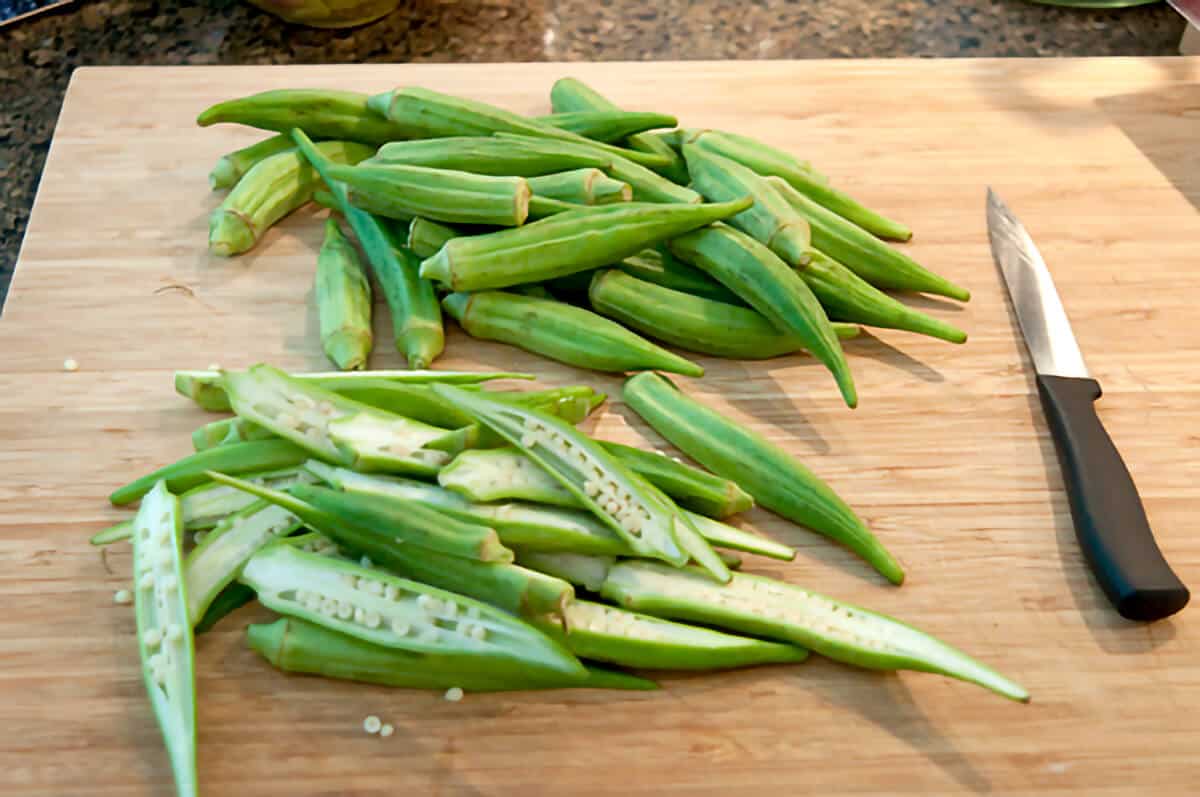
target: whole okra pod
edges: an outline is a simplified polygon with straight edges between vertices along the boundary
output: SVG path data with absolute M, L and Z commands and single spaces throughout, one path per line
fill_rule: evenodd
M 678 120 L 674 116 L 659 113 L 611 110 L 583 110 L 570 112 L 558 112 L 548 115 L 534 117 L 534 121 L 568 131 L 592 140 L 608 143 L 618 143 L 630 136 L 650 130 L 676 127 Z
M 420 217 L 416 217 L 410 222 L 406 244 L 409 250 L 422 259 L 432 256 L 449 240 L 464 235 L 459 230 L 441 223 Z
M 455 136 L 444 138 L 395 142 L 383 146 L 371 160 L 371 164 L 384 165 L 396 164 L 462 171 L 485 175 L 531 177 L 587 167 L 608 167 L 612 159 L 601 152 L 581 149 L 550 139 L 534 139 L 520 142 L 506 141 L 491 136 L 481 137 Z
M 629 184 L 609 177 L 599 168 L 581 168 L 529 178 L 528 182 L 534 195 L 582 205 L 599 205 L 632 201 L 633 197 L 632 190 Z M 504 144 L 519 144 L 513 141 L 505 141 Z
M 436 254 L 422 262 L 420 276 L 441 282 L 454 291 L 474 291 L 542 281 L 612 263 L 637 252 L 649 245 L 728 217 L 746 209 L 753 202 L 748 196 L 735 201 L 697 205 L 664 205 L 634 202 L 584 208 L 560 214 L 521 227 L 483 235 L 450 239 Z
M 371 311 L 372 307 L 371 288 L 356 251 L 340 230 L 337 221 L 331 218 L 326 221 L 324 242 L 318 255 L 314 289 L 319 318 L 321 342 L 327 356 L 342 370 L 364 369 L 372 347 Z
M 681 261 L 670 252 L 668 243 L 645 249 L 617 263 L 614 267 L 641 280 L 688 294 L 741 307 L 746 305 L 736 294 L 697 268 Z M 583 292 L 587 292 L 589 285 L 583 284 Z
M 760 505 L 841 543 L 864 559 L 893 584 L 901 584 L 905 575 L 902 568 L 844 501 L 799 461 L 761 435 L 743 427 L 685 394 L 663 377 L 647 372 L 628 379 L 622 392 L 625 403 L 669 442 L 716 474 L 735 479 Z
M 648 341 L 614 322 L 586 310 L 552 300 L 499 291 L 481 291 L 473 293 L 451 293 L 442 300 L 444 308 L 471 337 L 507 343 L 577 367 L 609 372 L 660 370 L 699 377 L 703 375 L 702 368 Z
M 725 518 L 752 508 L 755 500 L 735 482 L 687 465 L 659 452 L 648 451 L 610 441 L 600 441 L 602 446 L 617 456 L 637 473 L 663 491 L 682 507 L 715 518 Z
M 233 187 L 252 167 L 265 158 L 294 148 L 294 144 L 288 135 L 278 134 L 227 154 L 219 159 L 209 175 L 210 186 L 214 191 Z
M 219 123 L 235 123 L 285 133 L 295 128 L 303 129 L 310 137 L 320 139 L 341 139 L 375 145 L 410 137 L 409 132 L 369 109 L 367 95 L 346 91 L 310 89 L 288 89 L 263 92 L 215 104 L 204 111 L 197 117 L 197 123 L 203 127 Z

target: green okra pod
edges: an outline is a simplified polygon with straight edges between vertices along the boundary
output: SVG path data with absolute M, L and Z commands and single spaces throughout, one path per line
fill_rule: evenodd
M 192 436 L 194 450 L 200 451 L 232 443 L 268 439 L 276 436 L 270 430 L 235 416 L 206 424 L 193 431 Z
M 330 170 L 332 165 L 302 132 L 294 130 L 293 135 L 300 150 L 325 181 L 340 211 L 350 225 L 383 291 L 392 316 L 393 338 L 397 350 L 403 353 L 411 368 L 426 368 L 444 350 L 444 332 L 440 310 L 432 284 L 420 278 L 418 260 L 399 243 L 398 234 L 386 221 L 356 207 L 350 203 L 346 187 L 332 177 Z
M 234 123 L 284 133 L 297 127 L 316 139 L 341 139 L 375 145 L 409 137 L 409 132 L 369 109 L 367 95 L 346 91 L 311 89 L 288 89 L 263 92 L 215 104 L 204 111 L 197 117 L 197 123 L 203 127 L 219 123 Z
M 745 428 L 683 393 L 667 380 L 655 374 L 643 374 L 627 380 L 623 392 L 625 403 L 669 442 L 714 473 L 735 479 L 762 506 L 837 541 L 859 555 L 892 583 L 901 584 L 904 577 L 902 568 L 844 501 L 798 460 L 757 433 Z
M 195 625 L 193 633 L 197 635 L 205 633 L 213 628 L 216 624 L 234 611 L 254 600 L 255 594 L 253 590 L 241 583 L 234 581 L 228 585 L 213 599 L 205 613 Z
M 687 350 L 720 357 L 739 359 L 765 359 L 806 350 L 803 343 L 793 335 L 779 330 L 755 310 L 705 298 L 647 282 L 621 270 L 611 269 L 594 272 L 588 297 L 596 311 L 640 332 Z M 836 322 L 831 324 L 836 335 L 842 340 L 856 337 L 860 331 L 857 325 Z
M 307 553 L 285 544 L 273 544 L 256 553 L 246 564 L 239 579 L 257 591 L 259 601 L 273 610 L 382 647 L 431 654 L 449 654 L 473 658 L 480 671 L 510 675 L 527 670 L 553 673 L 581 679 L 585 673 L 577 660 L 562 647 L 517 618 L 486 603 L 449 591 L 330 557 Z
M 832 318 L 864 325 L 905 330 L 959 344 L 966 342 L 967 334 L 955 326 L 909 307 L 875 288 L 837 261 L 816 249 L 811 249 L 811 262 L 799 270 L 800 275 L 810 287 Z
M 520 549 L 516 552 L 518 564 L 563 580 L 592 592 L 598 592 L 602 586 L 609 570 L 616 562 L 616 557 L 565 552 L 552 552 Z
M 857 395 L 852 375 L 837 337 L 822 306 L 805 281 L 769 248 L 752 237 L 728 225 L 717 224 L 688 233 L 672 240 L 669 245 L 676 256 L 696 266 L 728 288 L 764 316 L 777 328 L 798 338 L 807 350 L 831 371 L 847 406 L 857 406 Z
M 379 410 L 298 379 L 266 364 L 258 364 L 242 372 L 223 372 L 223 382 L 233 408 L 240 416 L 268 429 L 319 458 L 365 470 L 391 470 L 428 475 L 450 460 L 450 452 L 460 450 L 470 442 L 469 429 L 450 431 Z M 223 446 L 212 451 L 225 450 L 236 446 Z
M 469 385 L 500 379 L 534 380 L 533 374 L 510 372 L 500 372 L 442 371 L 415 369 L 411 370 L 374 370 L 367 372 L 299 372 L 291 374 L 292 378 L 305 382 L 310 382 L 321 388 L 337 392 L 366 380 L 385 380 L 391 382 L 411 384 L 423 384 L 435 382 Z M 231 406 L 222 382 L 222 372 L 218 370 L 179 370 L 174 373 L 174 385 L 177 393 L 192 400 L 202 408 L 211 411 L 231 411 Z
M 222 156 L 209 174 L 210 186 L 214 191 L 231 188 L 257 163 L 268 157 L 294 148 L 294 144 L 287 135 L 278 134 Z
M 482 291 L 474 293 L 451 293 L 442 300 L 444 308 L 471 337 L 504 342 L 577 367 L 609 372 L 622 372 L 654 369 L 694 376 L 703 376 L 702 368 L 630 332 L 622 326 L 589 311 L 552 300 L 498 291 Z
M 646 249 L 619 262 L 614 267 L 641 280 L 692 295 L 741 307 L 746 305 L 737 295 L 702 271 L 680 260 L 670 253 L 668 244 Z M 583 291 L 587 291 L 588 285 L 584 284 Z
M 605 152 L 611 159 L 611 164 L 604 169 L 610 177 L 631 185 L 632 201 L 645 202 L 693 204 L 702 202 L 704 197 L 690 188 L 675 183 L 643 165 L 614 153 Z M 528 136 L 505 133 L 496 133 L 497 138 L 515 142 L 528 140 Z M 595 145 L 593 141 L 582 144 L 571 144 L 585 151 Z
M 359 260 L 358 253 L 342 233 L 336 220 L 330 218 L 326 222 L 324 242 L 318 255 L 314 289 L 319 318 L 321 342 L 325 353 L 336 366 L 343 370 L 359 370 L 365 368 L 373 343 L 371 321 L 372 299 L 370 284 Z
M 167 488 L 177 493 L 210 481 L 205 472 L 212 470 L 235 474 L 286 468 L 301 464 L 310 457 L 306 450 L 286 440 L 270 439 L 229 445 L 194 453 L 116 489 L 108 498 L 115 505 L 128 504 L 142 497 L 160 480 L 165 481 Z
M 531 220 L 543 219 L 561 213 L 582 207 L 572 203 L 550 198 L 534 195 L 530 198 L 527 217 Z
M 649 451 L 609 441 L 599 441 L 607 450 L 617 456 L 637 473 L 664 492 L 682 507 L 715 518 L 723 518 L 751 509 L 754 504 L 753 498 L 735 482 L 687 465 L 659 452 Z
M 800 192 L 831 211 L 879 237 L 905 241 L 911 238 L 911 230 L 905 225 L 887 218 L 865 207 L 848 195 L 832 187 L 806 163 L 799 161 L 790 155 L 752 138 L 722 131 L 704 130 L 681 131 L 685 140 L 742 164 L 763 176 L 774 176 L 786 182 Z
M 565 630 L 548 623 L 538 625 L 550 636 L 557 639 L 579 657 L 624 666 L 649 669 L 694 670 L 714 670 L 777 663 L 793 663 L 805 661 L 809 651 L 795 645 L 764 641 L 662 619 L 590 601 L 576 600 L 567 608 Z
M 809 224 L 778 193 L 765 179 L 744 166 L 707 150 L 689 144 L 684 146 L 683 151 L 694 186 L 707 200 L 716 202 L 749 195 L 754 199 L 751 206 L 729 219 L 729 223 L 765 245 L 789 265 L 801 266 L 809 261 L 811 240 Z
M 193 797 L 198 794 L 196 763 L 196 712 L 194 639 L 188 615 L 188 584 L 183 575 L 181 513 L 178 499 L 170 493 L 164 481 L 157 481 L 144 500 L 134 521 L 133 548 L 134 606 L 143 681 L 169 756 L 177 794 L 181 797 Z
M 587 688 L 649 690 L 658 688 L 655 682 L 628 674 L 589 666 L 585 675 L 560 676 L 538 672 L 494 672 L 490 667 L 482 666 L 476 657 L 450 653 L 426 653 L 383 647 L 294 618 L 282 618 L 270 624 L 252 624 L 247 627 L 247 642 L 250 648 L 280 670 L 396 687 L 440 690 L 455 687 L 471 692 L 486 692 L 562 688 Z
M 249 250 L 271 226 L 290 213 L 310 201 L 319 182 L 319 177 L 300 153 L 294 150 L 287 150 L 265 158 L 252 167 L 238 182 L 209 219 L 209 249 L 214 254 L 227 257 Z M 370 147 L 346 141 L 326 141 L 316 145 L 323 155 L 332 161 L 344 163 L 361 161 L 373 153 Z
M 416 256 L 423 259 L 432 256 L 448 241 L 456 237 L 460 237 L 463 233 L 452 227 L 427 219 L 416 217 L 410 222 L 406 245 Z
M 616 110 L 617 106 L 594 90 L 575 78 L 567 77 L 557 80 L 552 88 L 550 96 L 553 110 L 557 113 L 583 111 L 595 111 Z M 687 169 L 683 159 L 669 146 L 656 135 L 651 133 L 641 133 L 629 137 L 626 143 L 631 148 L 639 151 L 652 153 L 668 159 L 668 165 L 655 168 L 662 174 L 678 184 L 685 185 L 688 181 Z
M 878 288 L 891 290 L 927 292 L 963 301 L 970 300 L 969 291 L 930 271 L 904 253 L 887 245 L 869 232 L 805 195 L 780 178 L 771 177 L 766 179 L 792 207 L 799 214 L 809 222 L 813 246 L 839 261 L 865 280 Z
M 534 117 L 534 121 L 568 131 L 592 140 L 608 143 L 618 143 L 630 136 L 651 130 L 676 127 L 678 121 L 675 116 L 651 112 L 608 110 L 583 110 L 568 112 L 558 112 L 548 115 Z
M 630 150 L 590 140 L 571 132 L 541 123 L 483 102 L 454 96 L 419 87 L 407 87 L 369 98 L 368 105 L 386 118 L 420 134 L 413 137 L 436 138 L 451 136 L 487 136 L 498 133 L 510 133 L 584 144 L 606 153 L 619 155 L 646 166 L 663 165 L 669 161 L 663 156 Z
M 394 142 L 383 146 L 371 160 L 374 165 L 396 164 L 461 171 L 484 175 L 530 177 L 589 167 L 608 167 L 612 161 L 605 153 L 566 146 L 552 139 L 537 139 L 520 142 L 505 141 L 491 136 L 481 137 L 454 136 L 434 139 Z
M 583 168 L 530 178 L 528 182 L 535 196 L 584 205 L 600 205 L 632 201 L 632 189 L 629 184 L 609 177 L 599 168 Z
M 699 622 L 790 642 L 841 662 L 870 669 L 891 670 L 907 669 L 934 673 L 974 683 L 1015 701 L 1028 702 L 1028 692 L 1017 684 L 938 639 L 884 615 L 844 603 L 784 582 L 747 574 L 735 574 L 727 585 L 715 584 L 696 569 L 675 570 L 650 562 L 626 561 L 613 566 L 602 589 L 604 596 L 625 607 L 655 615 Z
M 436 254 L 421 263 L 421 276 L 439 281 L 454 291 L 474 291 L 542 281 L 606 265 L 638 252 L 650 244 L 673 237 L 741 212 L 752 204 L 749 196 L 735 201 L 697 205 L 664 205 L 635 202 L 581 208 L 516 228 L 483 235 L 450 239 Z

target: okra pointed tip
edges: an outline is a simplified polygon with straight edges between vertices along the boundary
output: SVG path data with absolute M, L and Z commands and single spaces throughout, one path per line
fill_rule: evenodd
M 272 623 L 266 624 L 249 624 L 246 629 L 246 641 L 248 646 L 271 664 L 278 667 L 282 657 L 282 652 L 289 621 L 282 618 Z
M 457 321 L 461 322 L 466 314 L 470 304 L 471 296 L 467 293 L 452 293 L 445 296 L 442 300 L 442 305 L 449 315 Z
M 450 257 L 444 245 L 438 252 L 422 261 L 419 268 L 419 276 L 423 279 L 433 280 L 454 287 L 451 282 Z
M 226 158 L 221 158 L 214 166 L 209 175 L 209 179 L 210 189 L 214 191 L 220 190 L 231 187 L 237 182 L 238 176 L 237 171 L 232 163 Z
M 257 236 L 250 222 L 242 213 L 218 208 L 210 217 L 209 248 L 213 254 L 224 257 L 228 257 L 248 250 L 256 244 Z
M 367 101 L 367 107 L 382 117 L 387 117 L 391 103 L 393 92 L 385 92 L 370 96 Z
M 340 370 L 361 370 L 365 369 L 369 352 L 371 347 L 370 335 L 364 336 L 361 331 L 353 330 L 340 330 L 329 337 L 324 343 L 324 347 L 327 354 Z

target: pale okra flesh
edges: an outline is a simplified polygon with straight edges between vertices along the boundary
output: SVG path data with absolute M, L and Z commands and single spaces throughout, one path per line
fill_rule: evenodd
M 371 322 L 372 304 L 371 288 L 357 252 L 341 231 L 336 220 L 331 218 L 326 221 L 325 237 L 318 255 L 314 286 L 314 291 L 318 312 L 321 344 L 327 356 L 340 370 L 357 370 L 365 368 L 373 343 Z
M 650 690 L 659 688 L 653 681 L 617 671 L 588 666 L 584 676 L 536 672 L 518 673 L 495 673 L 481 666 L 477 658 L 450 653 L 423 653 L 382 647 L 294 618 L 282 618 L 270 624 L 253 624 L 247 627 L 247 644 L 275 667 L 284 671 L 397 687 L 441 690 L 456 687 L 468 692 L 490 692 L 516 690 L 565 688 L 588 688 Z
M 758 360 L 807 351 L 802 341 L 790 333 L 781 331 L 755 310 L 694 295 L 642 280 L 620 268 L 595 271 L 590 283 L 589 300 L 596 311 L 640 332 L 685 350 L 725 358 Z M 832 322 L 834 333 L 842 340 L 856 338 L 862 331 L 856 324 Z
M 485 671 L 514 673 L 530 669 L 582 678 L 585 672 L 577 660 L 554 642 L 522 621 L 485 603 L 452 592 L 329 557 L 306 553 L 287 545 L 273 544 L 256 553 L 246 564 L 239 579 L 256 590 L 259 601 L 270 609 L 379 646 L 422 653 L 472 656 Z
M 790 642 L 837 661 L 869 669 L 892 670 L 906 669 L 935 673 L 977 684 L 1012 700 L 1027 702 L 1030 696 L 1024 688 L 934 637 L 884 615 L 844 603 L 793 585 L 754 575 L 735 573 L 728 585 L 717 585 L 695 569 L 674 570 L 655 563 L 627 561 L 611 568 L 601 594 L 624 607 L 654 615 L 693 621 Z
M 143 680 L 170 759 L 177 794 L 181 797 L 197 796 L 195 660 L 192 624 L 189 619 L 187 584 L 183 574 L 182 521 L 178 499 L 169 492 L 165 482 L 159 480 L 144 498 L 134 522 L 133 551 L 134 606 Z
M 570 112 L 558 112 L 548 115 L 534 117 L 534 121 L 568 131 L 592 140 L 608 143 L 619 143 L 627 137 L 650 130 L 676 127 L 678 123 L 676 117 L 661 113 L 609 110 L 583 110 Z
M 733 481 L 687 465 L 660 452 L 648 451 L 614 442 L 600 441 L 603 446 L 621 459 L 637 473 L 664 492 L 682 507 L 701 514 L 720 519 L 751 509 L 754 504 L 753 498 Z
M 591 592 L 599 592 L 610 568 L 616 563 L 616 557 L 590 554 L 528 550 L 522 549 L 516 552 L 518 564 L 566 581 Z M 579 600 L 577 599 L 569 605 L 567 611 Z
M 214 166 L 209 176 L 210 186 L 213 191 L 232 188 L 246 172 L 260 161 L 270 156 L 293 148 L 294 144 L 287 135 L 278 134 L 222 156 Z
M 674 446 L 716 474 L 735 479 L 762 506 L 830 538 L 853 551 L 894 584 L 900 584 L 904 577 L 903 569 L 857 515 L 834 491 L 794 457 L 756 432 L 744 427 L 686 395 L 666 379 L 655 374 L 640 374 L 626 381 L 622 395 L 627 405 Z
M 520 227 L 483 235 L 451 239 L 433 256 L 422 262 L 421 276 L 439 281 L 454 291 L 474 291 L 542 281 L 606 265 L 638 252 L 647 246 L 734 215 L 746 209 L 753 202 L 748 196 L 734 201 L 699 205 L 665 205 L 635 202 L 589 207 L 558 214 Z
M 239 417 L 234 416 L 205 424 L 193 431 L 191 436 L 194 450 L 201 451 L 223 445 L 239 442 L 246 442 L 271 438 L 275 436 L 271 431 Z
M 500 176 L 533 177 L 589 167 L 607 167 L 612 159 L 604 154 L 562 145 L 552 139 L 538 139 L 525 142 L 511 142 L 492 137 L 455 136 L 432 139 L 393 142 L 382 146 L 370 162 L 374 164 L 400 164 Z
M 296 128 L 302 129 L 311 137 L 318 139 L 342 139 L 376 145 L 408 137 L 407 131 L 368 108 L 368 96 L 357 92 L 317 89 L 286 89 L 267 91 L 215 104 L 204 111 L 197 118 L 198 125 L 204 127 L 219 123 L 234 123 L 284 133 Z

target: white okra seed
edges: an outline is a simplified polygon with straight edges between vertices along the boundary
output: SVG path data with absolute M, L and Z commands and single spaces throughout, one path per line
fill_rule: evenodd
M 143 643 L 146 647 L 151 648 L 157 647 L 161 642 L 162 636 L 158 628 L 150 628 L 143 633 L 142 640 Z
M 347 620 L 351 619 L 353 617 L 354 607 L 348 602 L 343 601 L 338 603 L 337 615 L 340 619 Z
M 388 600 L 394 600 L 397 598 L 399 590 L 395 585 L 388 583 L 384 589 L 384 597 Z
M 382 726 L 380 718 L 374 715 L 368 715 L 363 721 L 363 729 L 369 734 L 375 734 L 379 732 Z
M 445 700 L 451 702 L 458 702 L 463 699 L 464 693 L 462 689 L 458 687 L 452 687 L 445 692 L 444 697 Z
M 401 619 L 397 618 L 391 621 L 391 628 L 394 633 L 399 636 L 406 636 L 410 630 L 410 626 Z
M 364 618 L 364 624 L 369 628 L 374 629 L 379 627 L 381 623 L 380 615 L 374 611 L 366 611 Z
M 182 638 L 183 634 L 183 629 L 178 623 L 172 623 L 167 626 L 166 633 L 166 639 L 173 642 Z
M 139 588 L 144 589 L 152 589 L 154 585 L 154 578 L 152 572 L 145 572 L 140 578 L 138 584 Z
M 383 738 L 390 737 L 394 732 L 394 725 L 384 723 L 380 729 L 379 734 Z
M 356 623 L 363 623 L 365 619 L 365 611 L 360 607 L 354 608 L 353 618 Z

